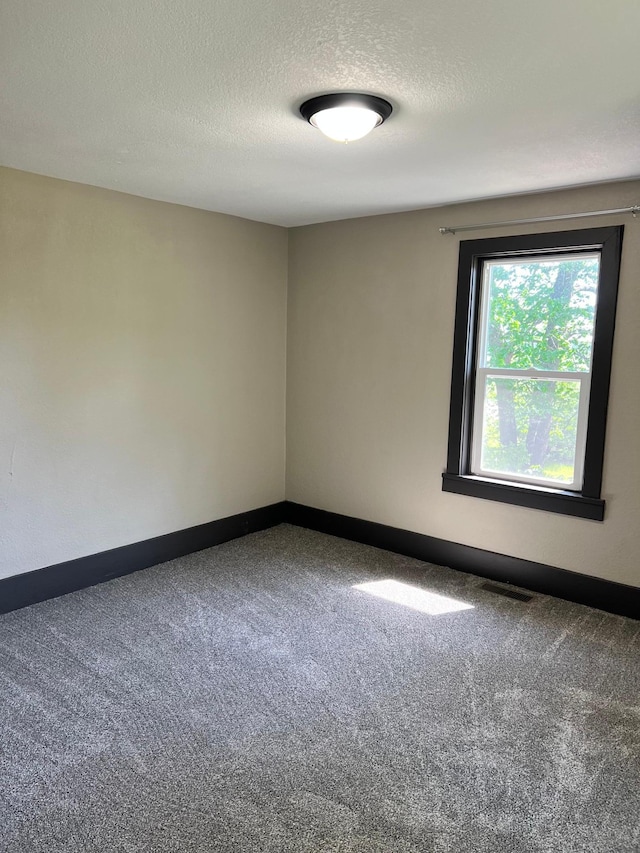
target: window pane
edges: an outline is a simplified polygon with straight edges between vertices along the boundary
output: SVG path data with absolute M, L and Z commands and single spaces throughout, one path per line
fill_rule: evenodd
M 508 379 L 486 375 L 480 456 L 480 466 L 483 471 L 543 480 L 552 485 L 572 485 L 575 479 L 576 440 L 577 434 L 581 381 L 565 381 L 545 379 Z
M 574 372 L 590 370 L 592 343 L 599 271 L 599 254 L 585 254 L 541 259 L 534 257 L 507 262 L 491 261 L 485 263 L 483 286 L 485 293 L 483 366 Z

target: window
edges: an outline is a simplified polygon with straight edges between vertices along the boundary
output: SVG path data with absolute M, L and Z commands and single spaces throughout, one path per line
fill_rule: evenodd
M 599 520 L 605 516 L 601 488 L 608 392 L 623 226 L 460 242 L 460 249 L 447 469 L 443 476 L 443 490 Z

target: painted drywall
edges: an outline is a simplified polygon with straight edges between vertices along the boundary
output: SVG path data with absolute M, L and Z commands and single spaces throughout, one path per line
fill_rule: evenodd
M 284 445 L 287 231 L 281 228 L 4 169 L 0 171 L 0 256 L 2 260 L 0 298 L 0 578 L 185 528 L 282 500 L 284 493 Z
M 625 229 L 602 495 L 607 501 L 605 521 L 601 523 L 441 492 L 441 476 L 446 460 L 458 249 L 460 239 L 532 232 L 531 226 L 503 228 L 455 236 L 441 236 L 437 227 L 623 207 L 640 202 L 639 181 L 302 227 L 290 231 L 287 414 L 287 496 L 289 500 L 607 579 L 640 586 L 640 465 L 638 367 L 640 360 L 640 221 L 627 217 L 600 217 L 538 226 L 538 231 L 625 223 Z

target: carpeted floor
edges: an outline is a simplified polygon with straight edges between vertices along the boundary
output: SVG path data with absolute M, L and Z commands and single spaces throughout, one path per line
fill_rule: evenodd
M 7 853 L 254 851 L 268 853 L 503 853 L 637 853 L 640 849 L 640 623 L 542 596 L 526 604 L 482 591 L 480 579 L 294 527 L 282 526 L 0 618 L 0 851 Z M 433 616 L 355 589 L 355 585 L 392 578 L 473 606 Z

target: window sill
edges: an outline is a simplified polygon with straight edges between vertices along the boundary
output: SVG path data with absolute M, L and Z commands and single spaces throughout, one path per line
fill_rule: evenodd
M 522 485 L 470 475 L 451 474 L 446 472 L 442 474 L 444 491 L 537 509 L 599 521 L 603 521 L 605 504 L 604 500 L 584 496 L 578 493 L 529 485 Z

